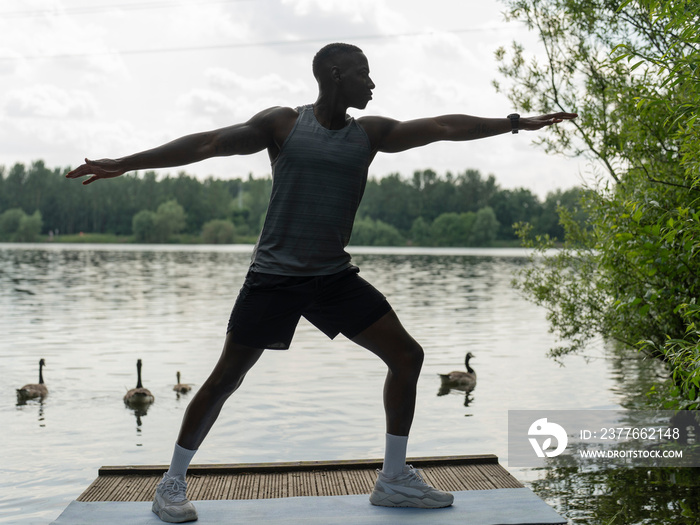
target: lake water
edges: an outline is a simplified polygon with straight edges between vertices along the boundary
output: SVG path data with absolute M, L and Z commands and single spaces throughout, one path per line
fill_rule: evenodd
M 3 378 L 0 399 L 1 450 L 0 523 L 49 523 L 96 478 L 98 467 L 105 465 L 168 464 L 187 399 L 172 392 L 177 370 L 197 390 L 219 357 L 229 314 L 247 269 L 251 246 L 31 245 L 0 245 L 0 363 Z M 425 347 L 426 357 L 419 384 L 416 416 L 409 444 L 409 457 L 494 453 L 508 469 L 507 416 L 511 409 L 618 409 L 630 396 L 623 380 L 640 361 L 606 353 L 603 344 L 590 349 L 585 356 L 567 358 L 563 367 L 545 356 L 556 342 L 545 319 L 545 312 L 522 298 L 509 283 L 527 260 L 525 250 L 356 249 L 351 250 L 362 275 L 386 294 L 408 331 Z M 222 463 L 379 458 L 383 455 L 384 423 L 381 395 L 386 369 L 376 357 L 340 336 L 332 342 L 302 319 L 290 351 L 267 351 L 228 403 L 193 463 Z M 439 396 L 439 373 L 462 368 L 466 351 L 472 351 L 479 382 L 466 405 L 462 392 Z M 138 417 L 122 403 L 123 394 L 136 383 L 136 360 L 143 359 L 143 382 L 157 398 L 145 416 Z M 41 403 L 17 404 L 15 389 L 37 379 L 39 358 L 47 360 L 43 375 L 51 394 Z M 538 479 L 539 472 L 510 468 L 515 477 L 527 483 Z

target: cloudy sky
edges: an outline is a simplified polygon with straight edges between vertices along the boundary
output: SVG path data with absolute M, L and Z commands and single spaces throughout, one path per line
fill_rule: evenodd
M 495 92 L 491 81 L 499 79 L 493 51 L 515 39 L 537 53 L 538 41 L 521 24 L 504 22 L 498 0 L 210 0 L 5 0 L 0 3 L 0 166 L 41 159 L 50 167 L 76 166 L 85 158 L 117 157 L 152 147 L 192 132 L 216 128 L 243 121 L 262 109 L 275 105 L 295 106 L 315 101 L 316 87 L 309 65 L 314 54 L 325 42 L 346 41 L 361 46 L 368 57 L 376 90 L 366 112 L 351 110 L 353 115 L 378 114 L 401 120 L 450 113 L 502 117 L 513 110 L 505 96 Z M 519 133 L 466 143 L 442 143 L 398 154 L 379 154 L 369 172 L 377 178 L 396 171 L 408 177 L 416 169 L 432 168 L 439 173 L 476 169 L 495 176 L 502 188 L 526 187 L 543 197 L 549 191 L 578 185 L 586 168 L 582 161 L 550 156 L 531 144 L 534 133 Z M 191 175 L 224 178 L 268 175 L 270 169 L 265 152 L 250 156 L 212 159 L 182 168 Z

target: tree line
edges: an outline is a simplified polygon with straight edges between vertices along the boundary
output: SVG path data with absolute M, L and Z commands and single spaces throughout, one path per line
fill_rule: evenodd
M 272 184 L 271 177 L 222 179 L 212 177 L 200 180 L 184 172 L 159 178 L 151 171 L 127 174 L 109 181 L 83 186 L 65 178 L 68 169 L 49 168 L 40 160 L 28 166 L 18 163 L 7 169 L 0 166 L 0 241 L 28 241 L 50 236 L 84 233 L 111 235 L 138 242 L 174 242 L 247 243 L 254 242 L 263 224 Z M 351 243 L 356 245 L 487 246 L 499 242 L 518 242 L 513 223 L 530 222 L 536 232 L 553 237 L 563 237 L 557 210 L 561 206 L 574 212 L 582 190 L 554 191 L 542 201 L 528 189 L 501 189 L 493 175 L 484 177 L 476 170 L 440 175 L 431 170 L 422 170 L 404 178 L 398 173 L 368 180 L 363 200 L 358 211 Z

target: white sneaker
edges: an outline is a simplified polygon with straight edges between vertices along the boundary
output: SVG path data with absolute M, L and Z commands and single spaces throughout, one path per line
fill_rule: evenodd
M 166 472 L 157 487 L 152 507 L 152 511 L 164 522 L 175 523 L 194 521 L 198 519 L 197 513 L 194 506 L 186 497 L 187 484 L 183 477 L 179 476 L 171 476 Z
M 371 503 L 378 506 L 397 507 L 440 508 L 452 505 L 454 498 L 452 494 L 438 490 L 425 483 L 418 469 L 414 469 L 411 465 L 405 465 L 403 473 L 393 478 L 389 478 L 382 472 L 378 470 L 378 478 L 373 491 L 369 498 Z

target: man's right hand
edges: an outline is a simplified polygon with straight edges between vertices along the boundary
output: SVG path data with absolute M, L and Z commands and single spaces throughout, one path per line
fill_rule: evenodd
M 85 163 L 66 174 L 66 178 L 73 179 L 88 175 L 92 175 L 81 183 L 84 185 L 89 184 L 99 179 L 104 179 L 118 177 L 127 171 L 118 166 L 118 161 L 112 159 L 90 160 L 86 158 Z

